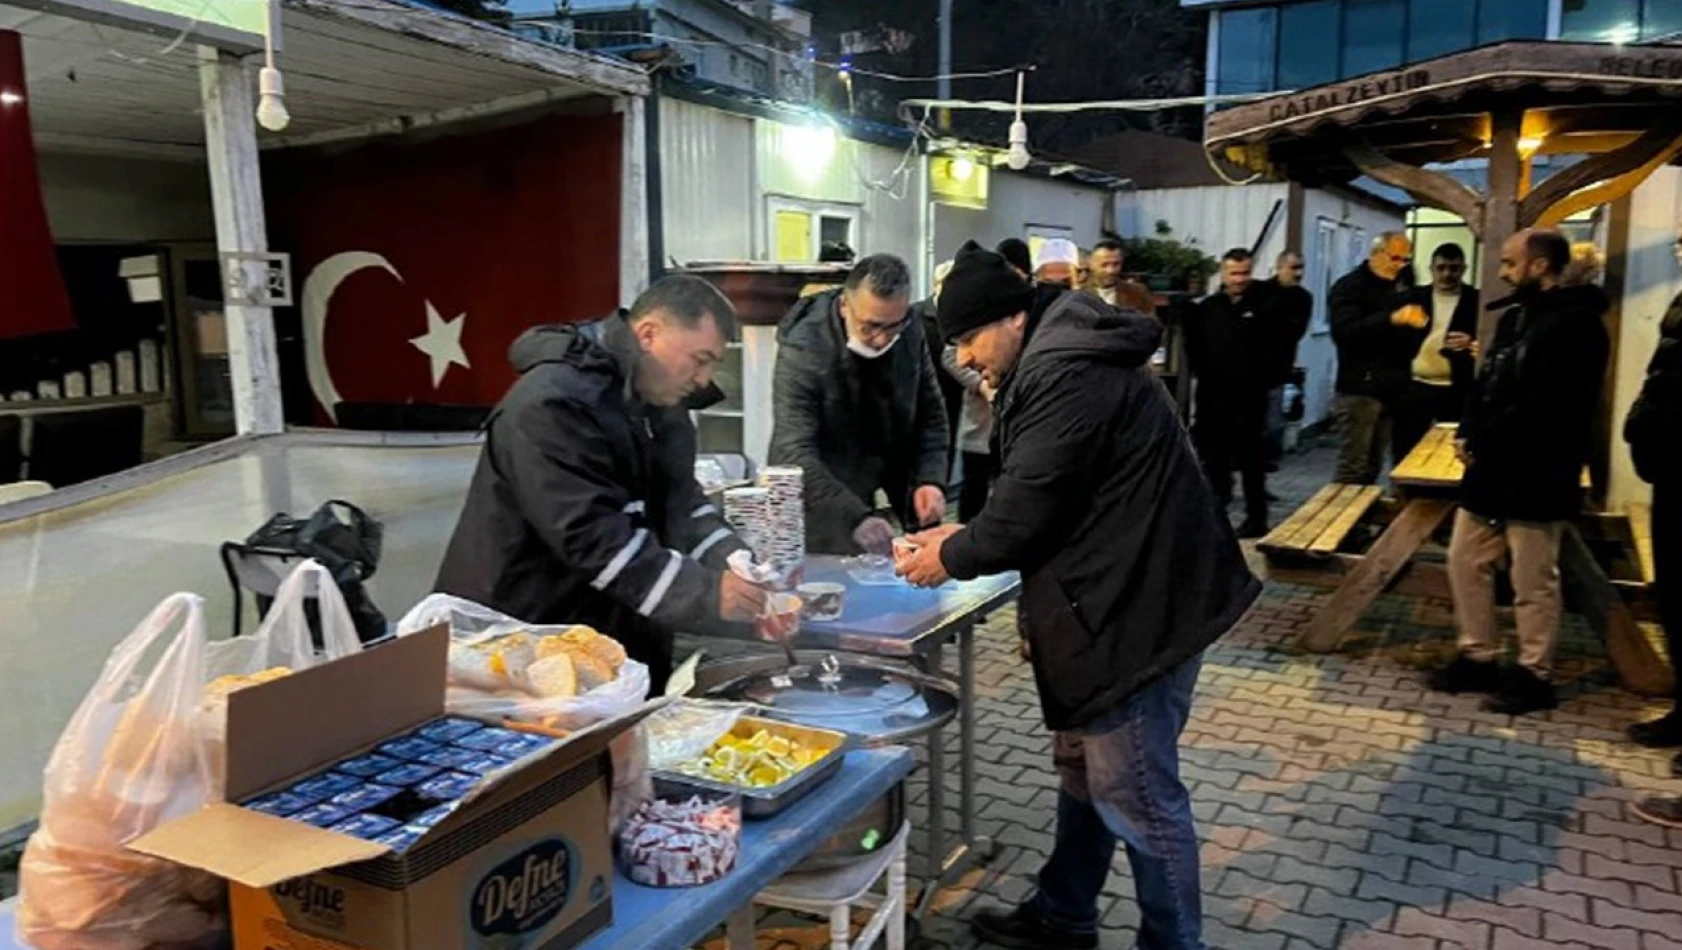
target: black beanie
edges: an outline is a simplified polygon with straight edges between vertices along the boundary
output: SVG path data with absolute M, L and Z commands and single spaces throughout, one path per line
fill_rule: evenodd
M 1029 310 L 1035 300 L 1032 285 L 1017 274 L 1002 255 L 985 249 L 972 240 L 966 243 L 957 253 L 951 270 L 943 283 L 937 304 L 937 321 L 942 338 L 948 342 L 984 326 Z
M 1026 275 L 1032 275 L 1034 271 L 1032 264 L 1032 254 L 1029 245 L 1019 238 L 1012 237 L 1004 239 L 997 245 L 996 250 L 1006 261 Z

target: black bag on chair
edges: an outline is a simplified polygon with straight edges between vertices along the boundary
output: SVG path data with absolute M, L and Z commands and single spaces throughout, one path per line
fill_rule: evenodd
M 387 621 L 362 584 L 375 573 L 381 553 L 383 526 L 354 504 L 340 500 L 327 501 L 307 518 L 300 519 L 284 513 L 276 515 L 246 539 L 247 548 L 289 552 L 318 561 L 330 572 L 341 592 L 364 644 L 379 639 L 387 633 Z M 268 605 L 259 598 L 259 613 L 265 612 Z

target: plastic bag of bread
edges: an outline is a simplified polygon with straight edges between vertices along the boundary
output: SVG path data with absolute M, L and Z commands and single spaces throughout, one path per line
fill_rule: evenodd
M 209 875 L 126 850 L 125 843 L 163 823 L 197 810 L 213 799 L 216 781 L 199 732 L 198 711 L 205 682 L 207 639 L 200 597 L 177 593 L 164 601 L 113 651 L 103 671 L 62 732 L 46 766 L 41 824 L 27 845 L 20 867 L 19 936 L 35 950 L 140 950 L 159 944 L 186 944 L 220 929 L 221 884 Z
M 227 696 L 233 692 L 360 651 L 362 645 L 355 622 L 330 571 L 314 560 L 305 560 L 282 582 L 259 628 L 251 635 L 214 641 L 205 645 L 205 682 L 199 705 L 199 725 L 215 782 L 215 797 L 220 798 L 225 752 Z M 310 626 L 309 608 L 314 603 L 319 621 L 322 648 L 316 649 Z
M 453 713 L 488 721 L 511 718 L 569 732 L 633 711 L 645 701 L 651 684 L 647 667 L 628 658 L 623 647 L 612 638 L 584 625 L 544 626 L 529 624 L 478 604 L 446 594 L 433 594 L 416 605 L 397 624 L 398 635 L 408 635 L 445 622 L 452 630 L 446 706 Z

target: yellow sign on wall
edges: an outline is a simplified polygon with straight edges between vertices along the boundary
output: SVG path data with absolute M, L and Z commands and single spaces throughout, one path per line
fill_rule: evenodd
M 962 154 L 952 155 L 938 155 L 930 158 L 929 172 L 930 194 L 937 203 L 978 210 L 987 209 L 990 169 L 985 160 Z

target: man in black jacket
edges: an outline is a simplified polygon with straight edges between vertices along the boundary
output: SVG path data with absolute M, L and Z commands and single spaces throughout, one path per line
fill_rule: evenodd
M 876 511 L 875 494 L 883 490 L 903 527 L 912 531 L 944 517 L 948 451 L 946 412 L 936 366 L 924 341 L 922 325 L 909 314 L 910 273 L 904 262 L 890 255 L 874 255 L 858 261 L 841 288 L 803 298 L 781 321 L 777 334 L 779 346 L 773 377 L 773 427 L 768 456 L 771 464 L 800 466 L 804 471 L 807 542 L 810 551 L 833 554 L 888 553 L 894 533 L 892 525 Z
M 535 327 L 514 342 L 510 356 L 521 376 L 485 422 L 486 442 L 434 586 L 533 624 L 588 623 L 621 642 L 631 657 L 649 665 L 655 693 L 662 691 L 671 668 L 673 630 L 715 620 L 750 621 L 759 615 L 767 595 L 726 568 L 727 556 L 745 547 L 703 495 L 694 477 L 695 435 L 684 400 L 709 386 L 713 368 L 722 358 L 735 316 L 730 304 L 712 285 L 691 275 L 659 280 L 639 297 L 630 310 L 591 324 Z
M 1398 410 L 1394 426 L 1393 457 L 1399 463 L 1423 438 L 1435 424 L 1460 420 L 1475 372 L 1475 359 L 1471 353 L 1478 325 L 1478 291 L 1464 282 L 1467 265 L 1466 253 L 1457 243 L 1444 243 L 1433 251 L 1431 261 L 1432 283 L 1413 291 L 1412 302 L 1423 309 L 1428 319 L 1426 332 L 1412 363 L 1409 387 Z
M 947 261 L 937 266 L 934 272 L 930 296 L 912 305 L 913 318 L 922 325 L 925 344 L 935 365 L 941 366 L 943 351 L 936 319 L 936 305 L 943 280 L 952 265 Z M 947 441 L 947 472 L 949 478 L 956 451 L 957 433 L 964 392 L 958 381 L 946 373 L 939 373 L 938 379 L 945 408 L 948 428 Z
M 981 912 L 972 923 L 981 938 L 999 946 L 1079 949 L 1097 947 L 1098 900 L 1119 842 L 1126 844 L 1142 916 L 1140 944 L 1158 948 L 1201 948 L 1198 845 L 1187 790 L 1178 775 L 1178 738 L 1187 719 L 1203 651 L 1235 624 L 1259 593 L 1227 521 L 1220 516 L 1168 394 L 1147 367 L 1162 335 L 1161 323 L 1138 312 L 1115 309 L 1089 293 L 1064 293 L 1042 314 L 1033 311 L 1034 293 L 1000 257 L 970 242 L 960 251 L 938 306 L 943 335 L 958 346 L 958 360 L 998 388 L 995 437 L 1001 467 L 991 498 L 968 527 L 947 526 L 913 537 L 918 548 L 901 572 L 923 587 L 1012 569 L 1021 571 L 1032 663 L 1046 725 L 1056 731 L 1055 759 L 1062 779 L 1055 844 L 1033 899 L 1009 913 Z
M 1238 536 L 1253 539 L 1267 534 L 1266 450 L 1267 398 L 1276 370 L 1276 359 L 1286 332 L 1275 307 L 1276 299 L 1252 279 L 1253 256 L 1243 248 L 1228 250 L 1221 261 L 1222 287 L 1198 304 L 1185 323 L 1184 337 L 1190 369 L 1196 381 L 1194 443 L 1223 514 L 1232 501 L 1234 468 L 1242 473 L 1246 515 Z
M 1384 232 L 1375 239 L 1368 260 L 1334 284 L 1328 298 L 1332 334 L 1339 360 L 1334 411 L 1343 439 L 1335 480 L 1342 483 L 1377 484 L 1398 404 L 1407 390 L 1412 358 L 1417 352 L 1427 323 L 1423 310 L 1407 301 L 1401 277 L 1411 261 L 1411 242 L 1401 232 Z
M 1270 387 L 1267 397 L 1266 449 L 1269 471 L 1274 471 L 1282 457 L 1285 422 L 1284 389 L 1294 376 L 1298 348 L 1311 323 L 1314 301 L 1312 293 L 1302 286 L 1305 264 L 1302 254 L 1294 250 L 1285 250 L 1275 259 L 1274 276 L 1260 283 L 1262 291 L 1269 298 L 1280 329 L 1270 375 Z
M 1562 607 L 1558 557 L 1563 531 L 1582 506 L 1581 474 L 1588 458 L 1610 342 L 1602 321 L 1609 304 L 1606 295 L 1596 285 L 1562 286 L 1559 279 L 1570 258 L 1569 242 L 1555 230 L 1525 230 L 1510 238 L 1501 250 L 1500 276 L 1516 289 L 1478 374 L 1457 439 L 1466 466 L 1449 549 L 1449 576 L 1459 637 L 1457 659 L 1433 676 L 1433 686 L 1447 692 L 1489 692 L 1484 709 L 1513 716 L 1554 707 L 1557 703 L 1549 678 Z M 1519 646 L 1516 666 L 1499 670 L 1494 613 L 1494 573 L 1503 562 L 1509 562 Z
M 1672 667 L 1682 670 L 1682 293 L 1671 302 L 1660 326 L 1660 336 L 1642 388 L 1626 419 L 1624 432 L 1637 473 L 1653 485 L 1651 516 L 1656 595 Z M 1682 672 L 1677 675 L 1676 707 L 1659 720 L 1630 726 L 1630 736 L 1636 743 L 1652 747 L 1682 746 Z M 1667 823 L 1682 827 L 1682 802 L 1672 798 Z M 1682 266 L 1682 236 L 1676 242 L 1677 263 Z M 1682 774 L 1682 755 L 1672 765 L 1673 773 Z M 1637 809 L 1653 818 L 1651 810 Z

